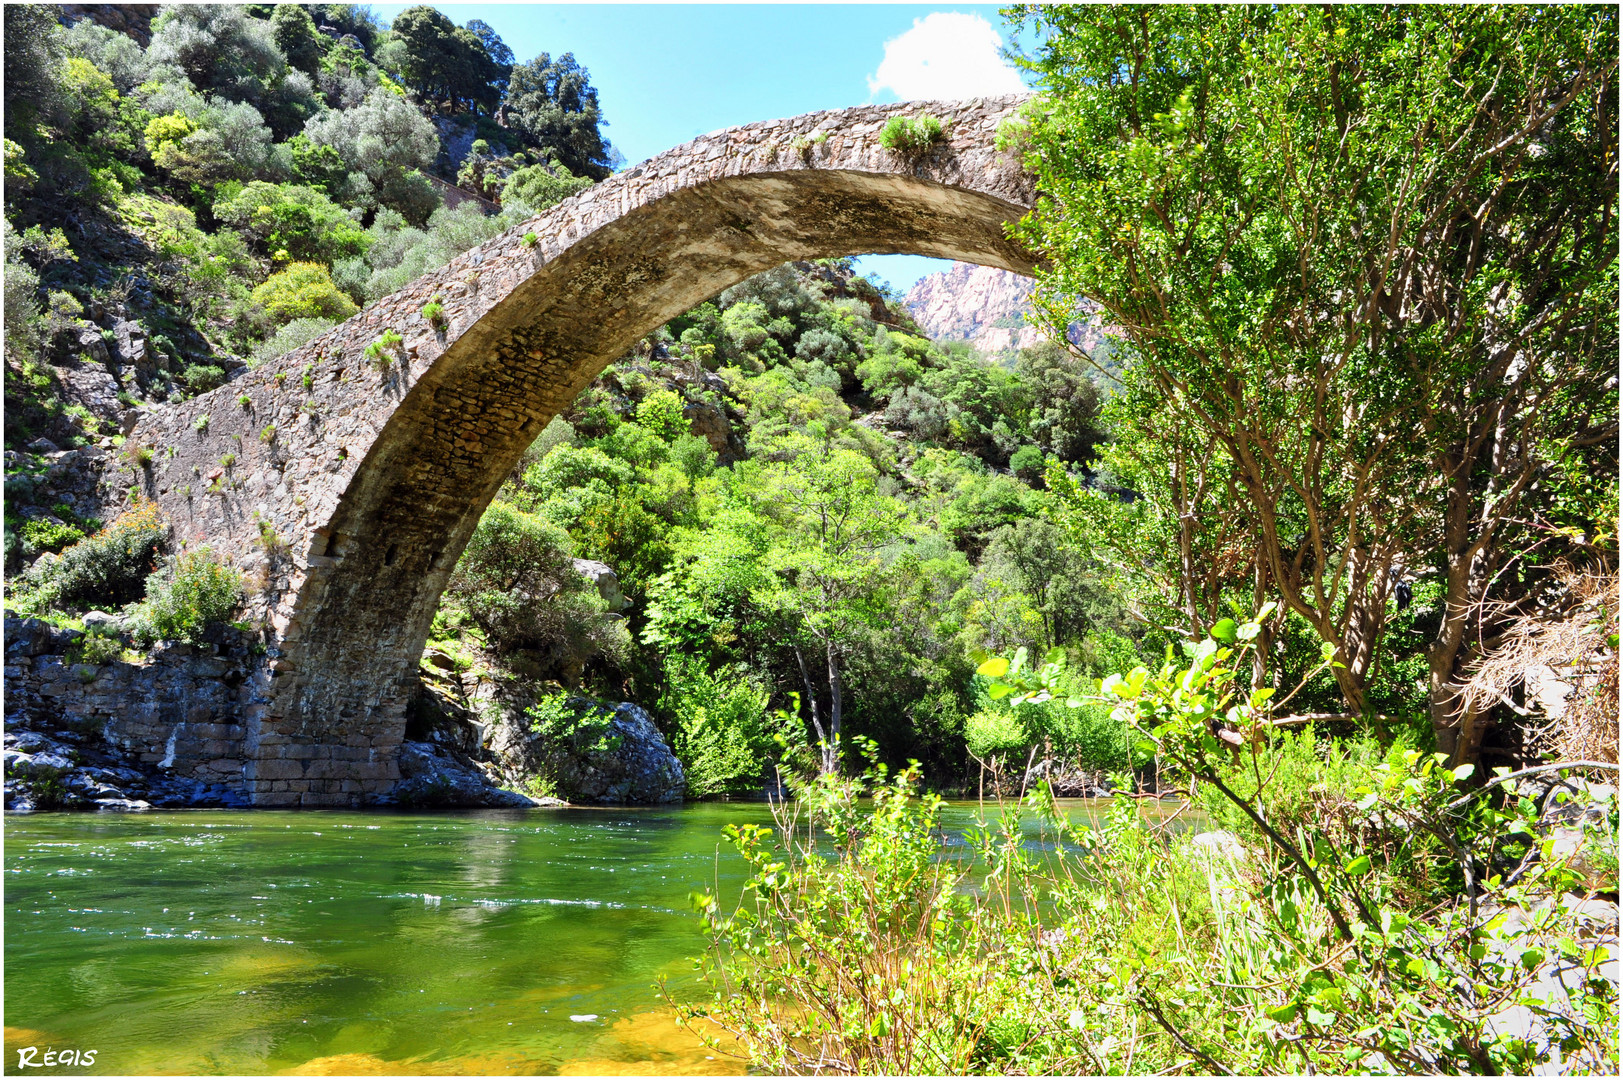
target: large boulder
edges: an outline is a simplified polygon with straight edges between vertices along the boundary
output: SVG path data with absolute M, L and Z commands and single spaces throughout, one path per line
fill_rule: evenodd
M 521 740 L 498 739 L 497 751 L 504 757 L 510 776 L 515 772 L 547 778 L 554 784 L 559 795 L 573 803 L 624 804 L 659 804 L 681 802 L 685 787 L 684 769 L 643 707 L 627 702 L 612 708 L 575 698 L 582 712 L 573 729 L 561 738 L 531 731 Z
M 575 558 L 573 562 L 574 570 L 592 582 L 607 605 L 608 612 L 622 612 L 629 604 L 620 587 L 616 572 L 606 564 L 597 561 Z
M 394 798 L 402 804 L 411 806 L 523 808 L 539 805 L 536 801 L 522 794 L 495 786 L 483 773 L 457 760 L 442 747 L 426 742 L 404 742 L 398 754 L 402 780 L 393 791 Z

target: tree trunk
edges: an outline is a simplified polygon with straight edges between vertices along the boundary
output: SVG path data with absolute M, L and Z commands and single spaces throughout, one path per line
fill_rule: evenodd
M 824 754 L 824 771 L 831 774 L 837 772 L 839 764 L 839 745 L 843 698 L 837 648 L 830 642 L 826 651 L 831 698 L 830 705 L 830 736 Z
M 827 747 L 828 738 L 819 716 L 816 693 L 809 676 L 809 672 L 800 647 L 795 645 L 794 650 L 802 676 L 812 723 L 817 735 L 820 747 Z M 824 763 L 824 772 L 829 771 L 826 766 L 827 752 L 825 748 L 821 752 Z

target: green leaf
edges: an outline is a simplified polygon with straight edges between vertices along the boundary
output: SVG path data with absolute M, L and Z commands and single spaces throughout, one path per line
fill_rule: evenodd
M 1066 653 L 1064 648 L 1057 646 L 1049 650 L 1045 656 L 1045 664 L 1058 666 L 1063 664 L 1066 659 Z
M 1367 855 L 1360 855 L 1348 861 L 1343 870 L 1350 876 L 1361 876 L 1371 871 L 1371 862 Z
M 1001 678 L 1009 671 L 1010 665 L 1008 658 L 998 657 L 993 657 L 986 660 L 977 667 L 976 674 L 991 678 Z
M 1023 646 L 1017 649 L 1011 661 L 1009 670 L 1014 673 L 1018 673 L 1024 666 L 1027 659 L 1027 649 Z
M 996 699 L 1000 699 L 1009 695 L 1015 688 L 1007 684 L 999 682 L 994 682 L 988 688 L 988 693 L 991 698 Z
M 1456 767 L 1453 771 L 1455 781 L 1463 781 L 1470 777 L 1474 772 L 1475 768 L 1474 764 L 1467 763 Z
M 1276 1022 L 1283 1023 L 1288 1023 L 1295 1020 L 1300 1011 L 1300 1004 L 1293 1002 L 1267 1010 L 1267 1015 Z
M 1211 637 L 1225 643 L 1232 644 L 1237 640 L 1237 625 L 1234 619 L 1224 618 L 1210 628 Z

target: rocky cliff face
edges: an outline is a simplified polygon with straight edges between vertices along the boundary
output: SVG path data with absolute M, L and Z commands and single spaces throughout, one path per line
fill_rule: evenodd
M 983 354 L 991 356 L 1011 353 L 1040 342 L 1045 337 L 1037 327 L 1028 324 L 1033 280 L 1006 270 L 955 262 L 951 270 L 922 277 L 907 293 L 903 302 L 914 319 L 933 339 L 968 340 Z M 1090 350 L 1102 348 L 1107 329 L 1096 315 L 1088 322 L 1073 323 L 1069 330 L 1070 340 Z

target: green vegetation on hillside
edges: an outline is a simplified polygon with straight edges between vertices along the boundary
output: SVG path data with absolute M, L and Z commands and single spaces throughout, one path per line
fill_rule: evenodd
M 429 7 L 410 8 L 384 28 L 363 5 L 183 5 L 168 5 L 152 20 L 148 46 L 82 16 L 63 27 L 56 6 L 10 4 L 5 10 L 5 446 L 8 451 L 5 570 L 66 545 L 78 527 L 52 504 L 31 499 L 48 447 L 66 449 L 118 438 L 121 418 L 137 405 L 184 399 L 310 340 L 364 305 L 606 175 L 615 154 L 602 137 L 597 93 L 570 53 L 519 64 L 492 28 L 477 19 L 462 28 Z M 448 210 L 429 176 L 436 173 L 502 204 L 488 216 L 472 201 Z
M 1071 464 L 1103 439 L 1085 360 L 1053 345 L 1028 350 L 1010 371 L 959 345 L 931 343 L 842 259 L 780 267 L 735 286 L 657 331 L 595 381 L 531 448 L 488 512 L 462 565 L 483 564 L 481 535 L 493 529 L 533 538 L 549 552 L 537 565 L 569 555 L 608 563 L 630 603 L 623 621 L 588 608 L 567 615 L 568 594 L 517 583 L 508 594 L 541 597 L 570 628 L 523 639 L 505 627 L 508 601 L 479 599 L 454 582 L 441 606 L 440 627 L 477 626 L 499 667 L 557 678 L 604 696 L 626 696 L 649 705 L 686 764 L 693 795 L 757 792 L 780 759 L 836 770 L 852 735 L 876 739 L 887 755 L 924 759 L 939 784 L 971 783 L 964 741 L 1008 713 L 1003 728 L 1021 733 L 983 751 L 1020 755 L 1040 742 L 1097 770 L 1127 765 L 1118 725 L 1024 709 L 1016 715 L 978 690 L 968 657 L 971 650 L 1068 647 L 1083 666 L 1135 653 L 1142 635 L 1099 581 L 1101 568 L 1041 517 L 1053 502 L 1041 484 L 1045 463 Z

